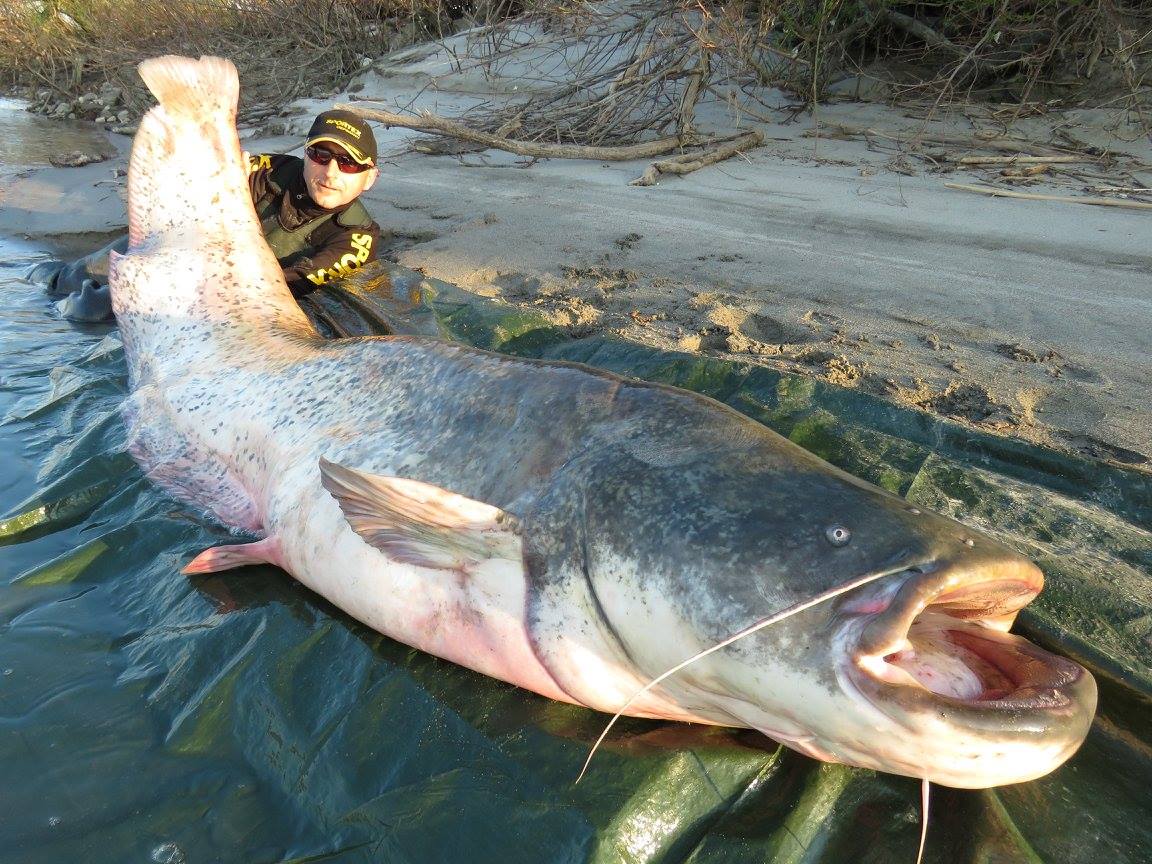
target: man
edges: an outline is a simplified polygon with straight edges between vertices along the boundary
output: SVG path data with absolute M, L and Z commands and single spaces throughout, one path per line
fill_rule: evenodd
M 308 133 L 304 159 L 283 155 L 262 155 L 249 158 L 249 187 L 267 242 L 283 268 L 286 281 L 295 296 L 300 297 L 329 282 L 345 277 L 377 257 L 381 231 L 358 199 L 378 178 L 376 141 L 369 125 L 351 111 L 333 110 L 319 114 Z
M 353 112 L 332 109 L 317 116 L 308 134 L 303 157 L 264 154 L 248 157 L 250 191 L 265 238 L 283 269 L 287 285 L 297 299 L 321 286 L 345 277 L 378 258 L 381 230 L 358 199 L 378 179 L 377 146 L 371 127 Z M 125 237 L 79 261 L 60 265 L 48 279 L 48 293 L 64 298 L 57 304 L 64 317 L 80 321 L 100 321 L 112 316 L 107 280 L 108 251 L 124 252 L 128 243 Z

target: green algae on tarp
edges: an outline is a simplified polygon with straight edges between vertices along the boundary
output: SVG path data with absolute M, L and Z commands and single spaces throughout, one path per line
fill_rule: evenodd
M 293 862 L 633 862 L 637 864 L 914 861 L 920 833 L 919 782 L 812 761 L 755 733 L 625 718 L 614 728 L 580 784 L 573 783 L 607 716 L 546 699 L 403 646 L 359 624 L 271 566 L 184 578 L 178 569 L 204 547 L 235 540 L 151 487 L 123 452 L 115 417 L 125 375 L 114 337 L 93 346 L 61 344 L 50 358 L 13 353 L 11 380 L 43 382 L 8 412 L 0 438 L 40 465 L 34 494 L 10 503 L 0 585 L 0 856 L 1 864 L 199 860 Z M 933 788 L 927 863 L 1014 861 L 1078 864 L 1152 861 L 1152 731 L 1149 727 L 1152 545 L 1147 528 L 1152 505 L 1147 476 L 1001 439 L 823 382 L 748 365 L 654 350 L 604 338 L 572 339 L 540 317 L 473 297 L 452 286 L 391 265 L 361 284 L 316 293 L 308 306 L 329 334 L 419 333 L 547 360 L 587 362 L 623 374 L 695 388 L 765 423 L 847 471 L 994 533 L 1042 564 L 1049 587 L 1019 621 L 1029 636 L 1089 664 L 1101 677 L 1100 713 L 1087 742 L 1066 766 L 1036 782 L 979 792 Z

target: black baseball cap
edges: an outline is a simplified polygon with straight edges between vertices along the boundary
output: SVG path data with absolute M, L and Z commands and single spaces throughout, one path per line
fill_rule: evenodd
M 377 155 L 377 144 L 371 128 L 363 118 L 351 111 L 340 109 L 334 109 L 319 114 L 312 125 L 305 146 L 310 146 L 325 141 L 337 144 L 348 152 L 353 159 L 362 165 L 373 165 Z

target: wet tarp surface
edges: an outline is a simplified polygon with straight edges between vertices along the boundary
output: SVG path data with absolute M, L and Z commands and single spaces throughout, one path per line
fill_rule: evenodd
M 151 488 L 125 453 L 118 407 L 126 388 L 122 351 L 113 327 L 76 328 L 53 317 L 39 289 L 14 278 L 36 255 L 12 247 L 1 270 L 0 460 L 0 667 L 0 862 L 691 862 L 912 862 L 919 842 L 920 784 L 914 780 L 814 762 L 751 732 L 628 719 L 618 723 L 581 783 L 573 782 L 607 717 L 530 694 L 395 643 L 369 630 L 269 566 L 188 578 L 177 572 L 192 556 L 229 535 Z M 396 267 L 384 277 L 314 295 L 307 304 L 328 335 L 415 331 L 521 355 L 576 361 L 700 391 L 732 405 L 856 475 L 997 535 L 1041 564 L 1048 588 L 1020 618 L 1017 631 L 1092 668 L 1101 687 L 1100 712 L 1087 743 L 1065 767 L 1038 781 L 981 792 L 934 788 L 926 862 L 1152 862 L 1152 486 L 1149 476 L 1000 439 L 812 380 L 600 339 L 572 340 L 540 321 Z

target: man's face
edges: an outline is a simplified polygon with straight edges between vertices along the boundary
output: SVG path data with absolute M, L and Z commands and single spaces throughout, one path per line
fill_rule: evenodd
M 342 172 L 336 159 L 331 159 L 327 165 L 321 165 L 306 154 L 304 158 L 304 178 L 308 193 L 314 202 L 324 209 L 335 209 L 350 202 L 372 186 L 378 175 L 378 169 L 373 166 L 367 170 L 356 173 L 346 173 Z M 335 143 L 324 141 L 313 145 L 316 150 L 325 150 L 340 156 L 348 156 L 346 150 Z

